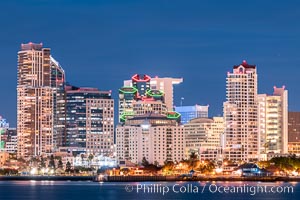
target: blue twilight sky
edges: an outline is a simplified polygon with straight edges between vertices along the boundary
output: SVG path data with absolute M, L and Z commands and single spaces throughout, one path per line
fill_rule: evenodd
M 294 1 L 254 0 L 249 1 L 183 0 L 73 0 L 2 0 L 0 4 L 0 67 L 1 71 L 0 88 L 1 93 L 0 106 L 0 114 L 6 118 L 12 126 L 16 126 L 16 97 L 17 53 L 21 43 L 34 42 L 43 42 L 45 47 L 50 47 L 53 55 L 60 63 L 66 71 L 67 81 L 77 86 L 88 86 L 97 87 L 103 90 L 112 90 L 115 98 L 117 95 L 117 90 L 123 83 L 123 79 L 128 79 L 135 73 L 145 73 L 153 76 L 184 77 L 184 83 L 175 87 L 175 104 L 179 106 L 181 97 L 185 98 L 184 105 L 203 104 L 210 104 L 210 116 L 222 114 L 222 103 L 225 99 L 225 80 L 227 71 L 231 71 L 233 65 L 240 64 L 245 58 L 249 64 L 256 64 L 258 68 L 259 83 L 258 87 L 260 93 L 272 93 L 274 85 L 280 86 L 285 85 L 289 92 L 289 111 L 300 111 L 300 91 L 299 87 L 300 63 L 300 2 Z

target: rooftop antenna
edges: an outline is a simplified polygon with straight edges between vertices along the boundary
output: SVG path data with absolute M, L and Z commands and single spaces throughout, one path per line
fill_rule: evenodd
M 181 103 L 180 104 L 182 108 L 183 105 L 184 97 L 181 97 Z

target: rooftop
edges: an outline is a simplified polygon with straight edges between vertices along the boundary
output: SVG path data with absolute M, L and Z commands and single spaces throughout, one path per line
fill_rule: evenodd
M 30 42 L 26 44 L 21 44 L 21 49 L 22 51 L 29 50 L 42 50 L 43 46 L 42 42 L 41 44 L 40 42 L 39 44 Z
M 250 68 L 255 69 L 256 67 L 256 65 L 250 65 L 245 61 L 247 60 L 243 60 L 243 62 L 239 65 L 234 65 L 233 68 L 235 69 L 242 65 L 242 66 L 246 68 Z

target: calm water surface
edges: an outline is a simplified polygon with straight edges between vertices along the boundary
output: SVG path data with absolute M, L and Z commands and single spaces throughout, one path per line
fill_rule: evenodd
M 0 200 L 37 200 L 41 199 L 52 200 L 63 200 L 68 199 L 77 200 L 90 200 L 105 199 L 110 200 L 145 199 L 172 199 L 176 200 L 203 199 L 211 200 L 232 199 L 245 199 L 266 200 L 270 199 L 275 200 L 282 200 L 286 199 L 291 200 L 296 199 L 300 199 L 300 183 L 292 182 L 279 182 L 273 183 L 257 182 L 155 182 L 115 183 L 79 182 L 61 181 L 0 181 Z

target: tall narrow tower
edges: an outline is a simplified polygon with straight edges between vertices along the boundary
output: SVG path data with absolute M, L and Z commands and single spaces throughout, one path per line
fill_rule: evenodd
M 229 159 L 239 161 L 241 160 L 246 161 L 258 159 L 258 144 L 257 111 L 257 74 L 255 65 L 250 65 L 244 60 L 243 63 L 233 67 L 233 72 L 228 72 L 226 82 L 226 102 L 224 102 L 225 135 L 226 144 L 225 151 L 225 156 Z
M 259 120 L 258 126 L 260 137 L 259 135 L 260 143 L 260 153 L 262 159 L 266 159 L 266 157 L 262 157 L 268 153 L 275 153 L 284 154 L 288 153 L 288 92 L 285 88 L 285 86 L 278 88 L 275 85 L 273 95 L 261 94 L 258 95 L 258 122 Z
M 56 97 L 57 89 L 61 81 L 64 82 L 64 71 L 57 65 L 56 65 L 50 55 L 50 48 L 43 48 L 42 44 L 27 43 L 29 44 L 22 44 L 19 52 L 18 53 L 18 72 L 17 95 L 17 121 L 18 143 L 18 157 L 28 158 L 35 156 L 52 153 L 53 149 L 53 145 L 54 125 L 56 105 Z

